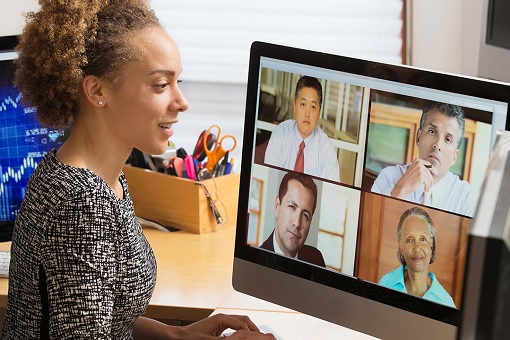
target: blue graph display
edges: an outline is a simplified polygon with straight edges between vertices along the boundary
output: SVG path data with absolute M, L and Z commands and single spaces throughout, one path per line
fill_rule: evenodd
M 25 193 L 25 189 L 28 179 L 44 155 L 53 149 L 57 149 L 62 143 L 63 131 L 43 127 L 36 119 L 36 110 L 32 107 L 24 107 L 21 102 L 22 96 L 13 86 L 0 86 L 0 93 L 0 211 L 0 222 L 14 220 L 18 213 Z M 0 84 L 2 84 L 2 77 L 0 73 Z

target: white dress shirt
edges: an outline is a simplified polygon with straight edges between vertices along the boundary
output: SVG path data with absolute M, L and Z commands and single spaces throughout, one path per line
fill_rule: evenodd
M 304 173 L 334 181 L 340 181 L 340 176 L 338 158 L 336 149 L 327 135 L 320 129 L 316 127 L 310 135 L 305 139 L 304 160 Z M 294 169 L 296 158 L 302 138 L 298 130 L 296 121 L 292 119 L 283 122 L 278 125 L 272 133 L 266 150 L 264 163 L 292 170 Z
M 427 205 L 436 208 L 471 217 L 474 215 L 476 209 L 479 196 L 479 192 L 466 181 L 460 180 L 458 176 L 448 171 L 444 178 L 432 186 L 430 196 Z M 396 184 L 405 173 L 410 164 L 405 165 L 397 165 L 384 168 L 376 179 L 372 187 L 371 191 L 389 196 Z M 404 200 L 420 204 L 424 204 L 425 195 L 424 190 L 424 184 L 422 184 L 416 190 L 405 197 Z

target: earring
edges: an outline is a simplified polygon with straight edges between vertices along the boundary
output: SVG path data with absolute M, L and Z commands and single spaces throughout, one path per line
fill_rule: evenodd
M 99 105 L 103 105 L 103 101 L 101 100 L 99 100 L 98 103 Z

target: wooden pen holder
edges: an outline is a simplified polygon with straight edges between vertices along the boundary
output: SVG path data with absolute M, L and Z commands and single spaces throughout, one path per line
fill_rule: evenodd
M 147 220 L 153 221 L 168 227 L 176 228 L 198 234 L 206 233 L 230 226 L 234 226 L 237 221 L 237 213 L 240 175 L 238 173 L 226 175 L 202 181 L 209 188 L 208 182 L 215 180 L 218 200 L 224 205 L 227 216 L 221 216 L 227 221 L 222 225 L 217 225 L 211 209 L 209 201 L 201 184 L 191 180 L 130 166 L 124 166 L 123 171 L 128 182 L 130 194 L 134 205 L 136 215 Z

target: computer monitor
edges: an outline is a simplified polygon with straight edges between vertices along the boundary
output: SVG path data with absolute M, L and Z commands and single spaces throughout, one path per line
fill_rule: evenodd
M 477 64 L 477 76 L 480 77 L 510 82 L 510 24 L 507 19 L 510 9 L 510 4 L 504 0 L 481 0 L 481 38 L 478 45 Z M 470 40 L 469 44 L 473 43 Z
M 466 270 L 461 323 L 459 327 L 458 338 L 463 340 L 480 339 L 510 339 L 510 325 L 507 320 L 510 313 L 510 231 L 509 215 L 510 201 L 510 161 L 509 157 L 510 145 L 510 131 L 503 131 L 498 138 L 498 143 L 492 152 L 490 164 L 483 187 L 476 215 L 473 220 L 469 236 L 469 249 Z
M 460 320 L 469 229 L 497 133 L 509 128 L 508 118 L 510 85 L 502 83 L 435 72 L 399 65 L 392 65 L 254 41 L 250 54 L 232 287 L 239 291 L 382 339 L 455 339 Z M 392 197 L 381 188 L 398 175 L 385 169 L 405 171 L 413 161 L 422 162 L 420 170 L 432 168 L 445 174 L 443 179 L 426 191 L 423 183 L 417 183 L 417 204 L 411 194 L 402 199 Z M 313 142 L 305 147 L 305 161 L 313 161 L 301 170 L 293 168 L 299 148 L 293 144 L 303 138 L 298 133 L 301 127 L 293 119 L 303 120 L 303 132 L 314 120 L 308 116 L 316 107 L 321 106 Z M 407 211 L 419 214 L 422 221 L 427 221 L 427 238 L 435 231 L 434 240 L 417 237 L 408 240 L 404 217 L 404 236 L 400 242 L 396 230 Z M 464 118 L 464 134 L 460 131 L 461 121 L 459 117 L 435 121 L 429 113 L 421 129 L 420 122 L 424 108 L 433 103 L 449 108 Z M 428 272 L 427 293 L 421 298 L 407 293 L 403 287 L 411 281 L 404 278 L 420 271 Z M 285 178 L 294 179 L 302 170 L 316 184 L 293 185 L 299 199 L 286 200 L 286 191 L 278 192 Z M 426 255 L 408 258 L 404 243 L 429 242 Z M 296 86 L 304 75 L 309 88 L 322 88 L 322 96 L 317 95 L 318 90 L 299 95 L 299 100 L 295 102 Z M 282 207 L 299 215 L 295 221 L 288 220 L 288 227 L 284 229 Z M 433 148 L 450 149 L 449 157 L 438 159 Z M 321 147 L 306 152 L 318 139 Z M 293 248 L 306 238 L 305 248 Z M 296 113 L 302 104 L 309 113 Z M 308 235 L 297 231 L 309 225 Z M 433 144 L 428 143 L 433 136 L 441 136 Z M 317 170 L 327 163 L 331 170 Z M 435 262 L 429 261 L 434 247 Z M 276 235 L 281 233 L 281 246 Z
M 0 176 L 0 242 L 11 240 L 14 223 L 22 203 L 28 179 L 43 156 L 53 148 L 58 148 L 62 143 L 64 135 L 63 130 L 44 127 L 37 121 L 35 108 L 23 105 L 21 93 L 13 85 L 13 79 L 15 67 L 17 36 L 12 36 L 0 37 Z

